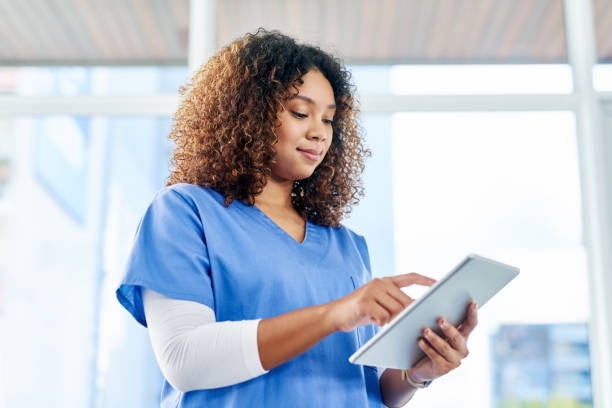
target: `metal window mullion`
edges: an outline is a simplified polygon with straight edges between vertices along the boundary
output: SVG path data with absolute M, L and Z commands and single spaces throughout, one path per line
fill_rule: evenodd
M 578 106 L 577 96 L 571 94 L 529 95 L 420 95 L 366 94 L 361 97 L 363 113 L 433 112 L 506 111 L 543 111 L 576 110 Z M 175 112 L 179 102 L 179 96 L 172 94 L 158 94 L 147 96 L 96 96 L 92 95 L 72 96 L 0 96 L 0 117 L 47 115 L 121 116 L 170 116 Z
M 216 0 L 190 0 L 189 19 L 188 61 L 190 74 L 193 74 L 197 68 L 207 60 L 216 51 Z
M 612 407 L 612 392 L 609 386 L 612 382 L 612 357 L 610 350 L 612 339 L 612 298 L 606 294 L 612 292 L 612 281 L 606 272 L 612 270 L 612 260 L 610 248 L 612 241 L 612 220 L 609 213 L 609 193 L 606 189 L 611 177 L 605 173 L 605 145 L 603 137 L 599 96 L 593 88 L 592 69 L 596 62 L 594 20 L 591 0 L 564 0 L 564 11 L 569 62 L 573 70 L 574 86 L 578 104 L 576 112 L 578 151 L 579 157 L 583 211 L 583 227 L 588 263 L 590 290 L 590 350 L 594 405 L 599 408 Z

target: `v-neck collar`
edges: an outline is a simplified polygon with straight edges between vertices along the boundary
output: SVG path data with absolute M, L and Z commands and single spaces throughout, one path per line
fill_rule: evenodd
M 299 246 L 304 247 L 307 243 L 311 234 L 310 222 L 306 219 L 305 233 L 303 241 L 301 243 L 289 234 L 286 230 L 281 227 L 264 212 L 255 205 L 248 206 L 253 208 L 255 212 L 259 214 L 259 218 L 276 230 L 287 239 L 291 240 L 294 244 Z

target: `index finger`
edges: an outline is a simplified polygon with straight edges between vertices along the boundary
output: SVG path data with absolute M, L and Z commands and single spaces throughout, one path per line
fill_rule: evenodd
M 411 285 L 416 284 L 424 286 L 430 286 L 437 282 L 433 279 L 423 275 L 416 273 L 408 273 L 404 274 L 398 275 L 391 277 L 392 282 L 399 287 L 403 287 Z

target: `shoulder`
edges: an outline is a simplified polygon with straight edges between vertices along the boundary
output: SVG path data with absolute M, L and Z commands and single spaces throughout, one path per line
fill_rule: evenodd
M 359 245 L 365 245 L 365 240 L 364 236 L 359 234 L 343 224 L 340 224 L 336 227 L 328 227 L 335 230 L 335 233 Z
M 336 229 L 338 230 L 338 234 L 342 234 L 345 240 L 351 244 L 357 251 L 359 255 L 369 271 L 371 269 L 369 252 L 365 237 L 357 233 L 351 229 L 341 224 Z
M 198 185 L 183 183 L 178 183 L 163 188 L 157 192 L 153 199 L 152 205 L 164 205 L 174 207 L 177 209 L 183 208 L 198 211 L 203 208 L 219 205 L 223 205 L 224 200 L 224 196 L 212 189 Z
M 360 254 L 363 257 L 367 256 L 368 250 L 367 244 L 364 236 L 354 231 L 350 228 L 340 223 L 338 226 L 321 227 L 326 229 L 331 239 L 338 243 L 339 246 L 345 250 L 357 250 Z
M 164 187 L 155 194 L 146 211 L 143 220 L 152 219 L 158 222 L 181 222 L 186 220 L 197 221 L 201 223 L 204 218 L 209 218 L 212 214 L 216 214 L 223 205 L 224 197 L 219 193 L 211 189 L 197 185 L 183 183 L 179 183 Z
M 213 200 L 222 203 L 224 199 L 223 195 L 210 188 L 198 185 L 183 183 L 177 183 L 164 188 L 158 192 L 156 198 L 158 197 L 163 198 L 169 196 L 176 195 L 189 202 L 198 202 L 202 200 Z

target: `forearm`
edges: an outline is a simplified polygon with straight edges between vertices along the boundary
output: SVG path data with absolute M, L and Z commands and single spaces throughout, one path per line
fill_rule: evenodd
M 412 386 L 401 378 L 401 370 L 387 368 L 382 374 L 379 381 L 383 403 L 388 407 L 392 407 L 392 408 L 404 406 L 413 396 L 417 389 Z
M 261 364 L 265 370 L 269 370 L 305 352 L 326 337 L 337 330 L 328 318 L 328 304 L 324 304 L 300 309 L 274 317 L 261 320 L 258 327 L 257 340 Z

